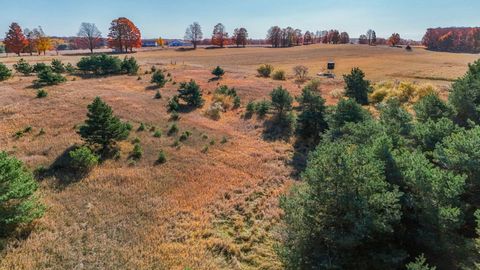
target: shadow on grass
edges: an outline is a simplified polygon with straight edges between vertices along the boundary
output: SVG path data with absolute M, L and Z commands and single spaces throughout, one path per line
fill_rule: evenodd
M 74 145 L 69 147 L 56 158 L 53 162 L 48 168 L 38 169 L 35 172 L 35 177 L 41 181 L 47 178 L 55 178 L 57 181 L 58 187 L 62 189 L 70 184 L 78 181 L 85 177 L 85 174 L 80 174 L 74 171 L 69 165 L 71 163 L 71 159 L 69 155 L 69 152 L 79 147 Z
M 192 106 L 184 104 L 179 104 L 179 109 L 176 111 L 179 113 L 189 113 L 194 111 L 199 108 L 195 106 Z
M 193 48 L 189 48 L 181 47 L 174 50 L 176 51 L 183 52 L 188 51 L 192 51 L 196 49 L 192 47 Z
M 17 245 L 18 243 L 28 239 L 33 230 L 35 226 L 35 222 L 29 224 L 23 225 L 8 225 L 0 224 L 0 252 L 4 251 L 6 247 L 10 244 Z
M 301 173 L 306 169 L 307 163 L 309 152 L 315 149 L 315 145 L 300 138 L 298 138 L 293 145 L 294 149 L 293 155 L 289 165 L 291 165 L 293 169 L 291 175 L 293 177 L 296 179 L 300 179 Z
M 262 136 L 263 140 L 268 141 L 276 141 L 281 140 L 289 142 L 295 131 L 294 126 L 287 122 L 282 120 L 276 116 L 272 116 L 274 117 L 265 120 L 263 126 L 264 128 Z
M 209 79 L 208 82 L 213 82 L 218 81 L 222 78 L 220 77 L 213 77 Z
M 161 88 L 156 85 L 150 85 L 148 86 L 147 87 L 146 85 L 145 90 L 158 90 Z

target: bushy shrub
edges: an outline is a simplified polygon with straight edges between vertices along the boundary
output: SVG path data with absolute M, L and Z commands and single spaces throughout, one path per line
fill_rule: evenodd
M 205 113 L 208 117 L 214 120 L 218 120 L 221 118 L 221 114 L 224 110 L 222 103 L 218 102 L 213 102 L 215 103 L 212 103 Z
M 240 99 L 236 92 L 235 88 L 230 88 L 226 85 L 222 85 L 215 90 L 215 94 L 213 98 L 213 102 L 216 103 L 216 102 L 221 103 L 222 106 L 224 110 L 227 110 L 232 107 L 237 109 L 240 105 Z
M 178 97 L 184 101 L 190 106 L 196 107 L 200 107 L 203 105 L 204 101 L 202 97 L 202 93 L 200 88 L 198 84 L 193 80 L 188 81 L 190 82 L 185 82 L 181 83 L 179 88 L 178 90 L 179 94 Z
M 170 127 L 167 133 L 168 135 L 169 136 L 173 135 L 177 133 L 178 133 L 179 129 L 178 127 L 174 122 Z
M 161 99 L 162 97 L 162 96 L 160 92 L 160 91 L 157 90 L 154 96 L 155 99 Z
M 230 96 L 234 97 L 237 96 L 237 93 L 235 88 L 230 88 L 226 85 L 222 85 L 215 90 L 215 94 L 227 95 Z
M 169 119 L 171 121 L 178 121 L 180 118 L 180 114 L 176 111 L 172 111 Z
M 235 96 L 233 102 L 233 108 L 235 109 L 240 107 L 241 105 L 241 100 L 239 96 Z
M 218 103 L 223 109 L 224 112 L 232 107 L 233 107 L 233 97 L 226 95 L 219 94 L 215 94 L 212 99 L 212 103 Z
M 164 87 L 167 82 L 167 80 L 164 74 L 161 70 L 157 70 L 152 74 L 151 83 L 153 83 L 159 88 L 160 88 Z
M 286 75 L 285 71 L 281 70 L 278 70 L 273 73 L 272 78 L 275 80 L 286 80 Z
M 17 62 L 17 63 L 13 65 L 13 67 L 17 72 L 21 73 L 26 76 L 31 75 L 29 74 L 33 73 L 33 67 L 26 61 L 22 58 Z
M 42 71 L 41 71 L 37 74 L 38 80 L 35 81 L 35 84 L 40 86 L 43 85 L 56 85 L 66 81 L 66 78 L 60 74 L 54 72 L 49 68 Z
M 67 63 L 65 66 L 65 68 L 66 72 L 70 74 L 74 73 L 76 69 L 75 68 L 71 63 Z
M 44 63 L 37 63 L 33 65 L 33 70 L 35 73 L 39 73 L 43 71 L 48 70 L 50 69 L 51 71 L 51 67 Z
M 69 152 L 69 155 L 71 163 L 70 166 L 75 170 L 78 172 L 84 173 L 88 172 L 94 168 L 98 163 L 99 159 L 99 157 L 92 152 L 89 147 L 83 146 Z
M 252 115 L 254 112 L 255 114 L 256 108 L 256 103 L 253 101 L 249 101 L 251 102 L 247 103 L 246 108 L 246 113 Z
M 53 72 L 61 74 L 62 73 L 66 72 L 66 70 L 65 66 L 61 61 L 57 59 L 53 59 L 51 63 L 51 67 L 53 71 Z
M 179 140 L 181 141 L 185 141 L 190 137 L 191 133 L 189 131 L 185 131 L 180 135 Z
M 47 91 L 43 89 L 41 89 L 37 90 L 37 92 L 36 97 L 39 98 L 44 98 L 48 96 L 48 92 Z
M 0 190 L 0 236 L 3 237 L 12 231 L 18 225 L 27 224 L 42 216 L 44 212 L 44 206 L 40 203 L 35 195 L 38 185 L 34 179 L 32 174 L 24 167 L 23 163 L 14 157 L 10 157 L 6 152 L 0 152 L 0 186 L 2 187 Z
M 162 132 L 158 130 L 154 132 L 153 136 L 156 138 L 160 138 L 162 136 Z
M 162 164 L 166 163 L 167 159 L 166 153 L 162 150 L 160 150 L 157 158 L 157 162 L 158 164 Z
M 257 114 L 259 117 L 263 117 L 269 112 L 271 105 L 271 103 L 270 102 L 266 100 L 262 100 L 262 101 L 257 102 L 255 106 L 255 110 Z
M 121 68 L 122 72 L 126 73 L 130 75 L 136 75 L 140 67 L 139 66 L 137 63 L 136 59 L 133 57 L 128 58 L 126 55 L 121 64 Z
M 212 75 L 216 76 L 217 79 L 220 79 L 225 73 L 225 71 L 219 66 L 218 66 L 212 70 Z
M 257 70 L 259 76 L 266 77 L 270 77 L 271 74 L 274 69 L 272 65 L 266 64 L 262 64 Z
M 96 75 L 103 75 L 118 74 L 122 72 L 122 61 L 118 57 L 110 56 L 103 54 L 98 55 L 93 55 L 81 58 L 77 65 L 78 69 L 86 73 L 92 73 Z
M 167 111 L 170 112 L 176 112 L 178 111 L 180 107 L 179 102 L 179 97 L 176 95 L 169 99 L 169 100 L 167 104 Z
M 315 78 L 315 79 L 310 80 L 305 86 L 304 88 L 316 92 L 316 91 L 320 91 L 320 87 L 321 81 L 319 79 Z
M 400 82 L 385 81 L 377 83 L 372 86 L 373 90 L 369 95 L 370 102 L 377 104 L 382 102 L 387 99 L 393 98 L 397 98 L 401 103 L 406 103 L 410 104 L 414 103 L 423 97 L 437 92 L 436 88 L 430 84 L 422 84 L 414 83 L 406 81 Z
M 143 150 L 140 144 L 139 143 L 135 143 L 137 144 L 134 144 L 134 147 L 130 155 L 130 157 L 134 160 L 139 160 L 143 155 Z
M 12 76 L 12 74 L 11 70 L 7 68 L 7 66 L 2 63 L 0 63 L 0 81 L 2 81 L 6 80 Z

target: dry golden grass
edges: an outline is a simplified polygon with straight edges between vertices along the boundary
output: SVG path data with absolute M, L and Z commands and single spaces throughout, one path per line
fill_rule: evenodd
M 99 166 L 87 177 L 76 182 L 68 182 L 68 174 L 58 174 L 42 179 L 40 193 L 48 209 L 29 236 L 22 240 L 10 239 L 1 254 L 0 269 L 185 269 L 277 269 L 282 268 L 273 250 L 278 238 L 276 230 L 281 212 L 278 207 L 278 198 L 292 182 L 289 162 L 293 153 L 292 144 L 281 141 L 269 142 L 262 140 L 262 122 L 256 119 L 242 120 L 243 109 L 227 110 L 218 121 L 210 120 L 205 113 L 219 84 L 235 86 L 244 106 L 249 100 L 265 98 L 274 87 L 283 85 L 297 96 L 302 88 L 292 80 L 278 81 L 256 77 L 256 68 L 262 63 L 269 63 L 290 73 L 293 66 L 303 64 L 310 68 L 310 76 L 319 71 L 330 58 L 337 62 L 337 75 L 348 72 L 351 67 L 358 66 L 365 70 L 368 78 L 373 80 L 446 77 L 447 81 L 422 79 L 438 86 L 448 85 L 449 81 L 465 72 L 467 63 L 476 59 L 474 55 L 437 53 L 417 49 L 410 53 L 394 48 L 346 45 L 342 46 L 315 45 L 288 49 L 248 48 L 244 49 L 204 50 L 181 52 L 171 50 L 147 51 L 134 54 L 142 66 L 141 81 L 135 76 L 117 76 L 86 79 L 69 76 L 67 83 L 45 88 L 49 94 L 47 98 L 37 99 L 31 85 L 34 77 L 17 76 L 0 84 L 0 150 L 5 150 L 24 161 L 31 170 L 42 165 L 48 167 L 71 146 L 81 141 L 74 128 L 85 120 L 86 106 L 98 95 L 110 104 L 118 116 L 135 125 L 129 141 L 120 143 L 121 155 L 120 160 L 110 160 Z M 153 65 L 161 66 L 171 73 L 176 83 L 194 78 L 203 89 L 207 102 L 203 108 L 182 115 L 178 123 L 181 132 L 169 138 L 167 131 L 171 123 L 165 105 L 178 86 L 171 83 L 161 90 L 163 98 L 159 100 L 153 98 L 155 91 L 148 90 L 150 76 L 142 73 Z M 329 104 L 335 103 L 329 91 L 342 88 L 341 75 L 333 80 L 322 79 L 321 90 Z M 131 140 L 136 137 L 140 139 L 145 153 L 141 160 L 133 164 L 127 159 L 132 147 Z M 218 64 L 228 72 L 220 82 L 207 82 L 211 78 L 210 69 Z M 155 138 L 149 128 L 142 132 L 135 131 L 141 122 L 162 131 L 162 138 Z M 193 134 L 177 148 L 171 146 L 182 132 L 188 130 Z M 161 148 L 167 153 L 167 163 L 160 165 L 154 163 Z M 34 130 L 17 139 L 13 134 L 31 125 Z M 30 62 L 49 61 L 54 57 L 24 57 Z M 80 56 L 59 56 L 63 61 L 75 63 Z M 0 59 L 11 66 L 19 58 L 11 57 Z M 220 143 L 224 136 L 229 139 L 225 144 Z M 42 135 L 38 134 L 41 128 L 46 132 Z M 209 151 L 201 153 L 206 145 Z

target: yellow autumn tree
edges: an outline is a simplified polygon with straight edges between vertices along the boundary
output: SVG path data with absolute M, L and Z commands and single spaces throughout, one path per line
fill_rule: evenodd
M 45 52 L 52 49 L 52 45 L 51 38 L 44 36 L 46 37 L 39 37 L 37 41 L 37 48 L 39 55 L 43 52 L 44 55 L 47 53 Z
M 162 47 L 163 48 L 165 44 L 164 45 L 164 41 L 160 36 L 156 41 L 157 45 Z

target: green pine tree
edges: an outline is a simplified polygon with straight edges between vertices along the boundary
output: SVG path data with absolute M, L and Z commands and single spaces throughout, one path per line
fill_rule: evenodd
M 19 224 L 26 224 L 43 215 L 44 211 L 44 206 L 40 203 L 35 195 L 38 185 L 34 179 L 32 174 L 24 168 L 22 162 L 4 152 L 0 152 L 0 235 L 6 235 Z
M 114 116 L 111 107 L 100 99 L 99 97 L 96 97 L 92 103 L 88 107 L 87 119 L 84 125 L 81 126 L 78 133 L 88 143 L 94 145 L 100 145 L 103 150 L 107 150 L 114 145 L 118 141 L 124 140 L 128 137 L 130 129 L 126 123 L 121 122 L 119 118 Z
M 345 96 L 352 98 L 362 105 L 368 105 L 368 95 L 372 90 L 369 81 L 364 79 L 365 75 L 361 69 L 357 68 L 353 68 L 350 74 L 343 76 L 346 85 L 345 88 Z

